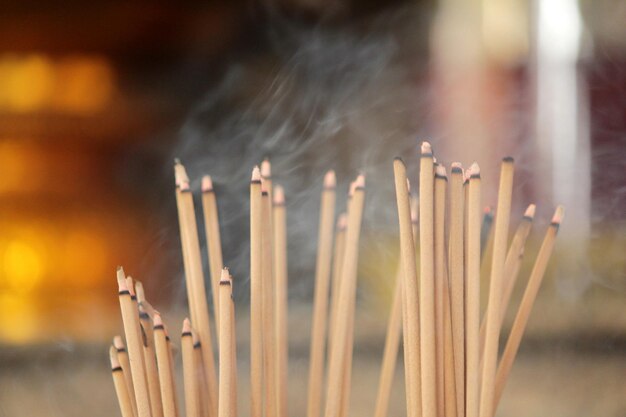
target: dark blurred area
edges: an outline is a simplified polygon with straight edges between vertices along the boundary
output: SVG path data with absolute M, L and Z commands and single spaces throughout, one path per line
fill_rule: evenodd
M 519 155 L 519 208 L 530 201 L 546 201 L 539 209 L 545 216 L 558 201 L 569 207 L 562 246 L 534 315 L 547 318 L 529 327 L 529 349 L 539 356 L 523 356 L 503 401 L 502 416 L 625 415 L 626 393 L 622 379 L 626 369 L 626 237 L 626 5 L 618 0 L 582 1 L 559 0 L 543 11 L 545 0 L 419 1 L 277 0 L 153 2 L 7 1 L 0 5 L 0 385 L 0 416 L 35 415 L 80 416 L 97 403 L 93 416 L 118 414 L 105 357 L 104 343 L 120 331 L 114 274 L 117 264 L 144 282 L 151 302 L 178 317 L 185 301 L 175 208 L 172 159 L 181 156 L 197 179 L 202 173 L 216 174 L 218 191 L 230 174 L 193 155 L 219 149 L 209 132 L 236 110 L 258 100 L 272 101 L 272 81 L 280 79 L 280 71 L 309 33 L 326 33 L 331 40 L 348 30 L 357 39 L 368 39 L 369 33 L 391 33 L 399 52 L 388 60 L 401 67 L 406 81 L 388 90 L 409 95 L 397 104 L 403 111 L 379 126 L 395 131 L 377 145 L 388 153 L 351 160 L 357 142 L 339 141 L 329 154 L 304 152 L 334 166 L 346 178 L 365 161 L 386 170 L 394 154 L 412 151 L 416 134 L 430 136 L 446 162 L 462 158 L 464 164 L 481 157 L 482 148 L 491 147 L 494 159 L 480 164 L 487 178 L 497 178 L 497 162 L 503 154 Z M 389 290 L 375 279 L 381 270 L 375 255 L 362 261 L 364 288 L 382 296 L 370 296 L 372 309 L 357 328 L 356 343 L 366 346 L 362 356 L 362 379 L 354 378 L 357 403 L 354 416 L 369 414 L 369 398 L 375 390 Z M 290 373 L 306 372 L 311 281 L 296 264 L 292 323 L 296 362 Z M 250 158 L 287 154 L 279 141 L 272 147 L 229 148 L 248 176 Z M 208 92 L 219 91 L 237 66 L 252 73 L 226 93 L 229 106 L 204 106 Z M 289 400 L 293 410 L 301 408 L 305 393 L 304 376 L 296 381 Z M 485 193 L 485 205 L 494 204 L 495 179 Z M 288 158 L 278 159 L 275 167 L 290 176 Z M 296 174 L 313 181 L 312 167 L 298 167 Z M 196 138 L 183 128 L 199 123 L 204 131 Z M 605 397 L 583 396 L 594 383 Z M 400 396 L 390 415 L 404 415 Z M 234 242 L 224 251 L 227 258 L 240 249 Z M 561 38 L 550 35 L 551 29 L 573 32 Z M 245 343 L 246 321 L 237 325 Z M 395 263 L 394 251 L 381 257 Z M 31 401 L 42 397 L 22 410 L 20 401 Z M 235 218 L 225 226 L 241 229 Z M 373 255 L 378 243 L 363 249 Z M 379 230 L 368 231 L 373 242 Z M 559 112 L 540 103 L 553 103 Z M 562 120 L 573 121 L 569 131 Z M 573 378 L 577 383 L 560 389 Z

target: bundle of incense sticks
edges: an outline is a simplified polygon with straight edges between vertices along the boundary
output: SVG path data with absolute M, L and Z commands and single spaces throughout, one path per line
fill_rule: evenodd
M 444 166 L 436 163 L 429 143 L 422 143 L 418 199 L 411 193 L 406 167 L 399 157 L 393 163 L 400 236 L 400 259 L 386 337 L 374 417 L 386 417 L 400 343 L 403 337 L 407 417 L 492 417 L 500 399 L 553 248 L 564 209 L 557 208 L 537 256 L 503 353 L 497 354 L 501 325 L 521 266 L 536 207 L 530 204 L 509 243 L 508 239 L 514 164 L 512 158 L 503 159 L 490 252 L 488 308 L 480 321 L 480 299 L 481 252 L 494 214 L 490 209 L 482 220 L 480 170 L 476 163 L 464 171 L 460 163 L 451 164 L 449 180 Z M 233 278 L 223 265 L 216 198 L 210 176 L 202 179 L 202 202 L 209 263 L 209 278 L 213 301 L 213 321 L 209 314 L 193 199 L 186 170 L 178 160 L 175 164 L 176 196 L 190 319 L 184 319 L 180 341 L 185 416 L 236 417 L 238 408 L 237 387 L 238 376 L 235 331 L 235 308 L 232 296 Z M 321 196 L 310 353 L 307 417 L 346 417 L 349 413 L 360 231 L 365 198 L 365 176 L 360 173 L 350 185 L 345 213 L 338 215 L 335 230 L 336 180 L 333 170 L 325 174 Z M 287 318 L 287 255 L 285 193 L 282 187 L 272 184 L 270 162 L 266 160 L 252 171 L 250 187 L 250 392 L 247 414 L 253 417 L 287 417 L 288 357 Z M 126 275 L 120 266 L 117 276 L 125 339 L 115 335 L 110 351 L 114 385 L 123 417 L 173 417 L 181 415 L 175 382 L 174 349 L 162 317 L 147 301 L 141 283 Z M 218 350 L 217 367 L 213 348 Z

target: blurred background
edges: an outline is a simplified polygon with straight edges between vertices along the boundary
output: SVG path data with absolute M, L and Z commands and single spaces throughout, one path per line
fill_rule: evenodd
M 499 160 L 510 153 L 517 159 L 513 228 L 527 204 L 537 202 L 538 215 L 520 282 L 524 280 L 554 205 L 564 203 L 567 213 L 550 271 L 543 285 L 499 411 L 499 416 L 625 416 L 626 412 L 626 16 L 626 3 L 619 0 L 366 0 L 279 0 L 152 2 L 3 1 L 0 12 L 0 416 L 119 416 L 105 353 L 112 337 L 121 331 L 114 276 L 117 264 L 145 284 L 148 297 L 176 330 L 186 309 L 174 198 L 172 159 L 179 156 L 188 167 L 196 190 L 202 173 L 213 175 L 219 202 L 226 264 L 232 266 L 240 320 L 238 324 L 241 358 L 245 364 L 247 351 L 247 184 L 252 166 L 269 155 L 276 179 L 286 186 L 289 215 L 291 379 L 289 398 L 291 415 L 302 415 L 305 402 L 309 331 L 320 180 L 326 169 L 336 168 L 342 191 L 360 168 L 368 174 L 368 197 L 361 256 L 352 417 L 370 415 L 377 386 L 391 284 L 382 271 L 397 264 L 397 222 L 391 177 L 391 158 L 402 154 L 414 175 L 418 169 L 417 144 L 424 138 L 431 140 L 440 161 L 479 162 L 485 179 L 484 205 L 494 206 Z M 403 388 L 395 392 L 390 416 L 404 416 Z

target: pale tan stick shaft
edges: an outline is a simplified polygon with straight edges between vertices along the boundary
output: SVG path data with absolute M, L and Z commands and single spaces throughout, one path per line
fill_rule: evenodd
M 174 398 L 175 408 L 178 414 L 180 409 L 179 404 L 178 396 L 176 392 L 176 378 L 175 369 L 174 354 L 170 338 L 167 331 L 167 328 L 165 328 L 165 337 L 167 345 L 168 354 L 168 358 L 169 372 L 171 376 L 171 385 L 174 390 Z
M 346 346 L 349 342 L 350 313 L 349 308 L 354 305 L 354 299 L 356 295 L 356 285 L 358 258 L 359 241 L 364 199 L 364 177 L 360 175 L 355 182 L 355 188 L 349 205 L 348 222 L 346 233 L 346 243 L 339 294 L 338 309 L 333 337 L 333 345 L 330 353 L 329 372 L 327 387 L 325 417 L 338 417 L 341 410 L 342 386 L 344 371 L 342 364 L 345 358 Z
M 434 252 L 435 260 L 434 264 L 435 268 L 435 332 L 436 354 L 436 380 L 437 416 L 444 417 L 445 399 L 444 368 L 444 354 L 445 350 L 444 341 L 445 330 L 444 321 L 444 288 L 447 284 L 448 280 L 447 276 L 445 252 L 445 216 L 447 179 L 445 169 L 442 165 L 438 165 L 436 169 L 434 191 Z
M 263 190 L 262 195 L 262 214 L 263 218 L 262 231 L 262 299 L 263 343 L 263 368 L 265 395 L 264 399 L 265 417 L 277 417 L 277 397 L 276 350 L 275 304 L 272 245 L 273 239 L 272 214 L 271 201 L 267 192 Z
M 378 390 L 374 414 L 374 417 L 387 417 L 390 396 L 396 364 L 399 345 L 402 332 L 402 268 L 400 264 L 396 276 L 396 281 L 387 328 Z
M 191 301 L 189 310 L 193 310 L 191 316 L 200 341 L 204 360 L 204 375 L 208 388 L 208 402 L 211 415 L 215 415 L 217 411 L 217 384 L 210 323 L 200 251 L 193 199 L 188 182 L 176 180 L 179 184 L 176 195 L 179 214 L 180 232 L 183 251 L 183 257 L 188 259 L 184 262 L 186 280 L 191 281 L 187 288 L 193 292 L 187 296 Z
M 115 336 L 113 340 L 113 344 L 117 351 L 117 358 L 122 368 L 124 377 L 126 381 L 126 387 L 128 390 L 132 408 L 133 410 L 133 415 L 137 416 L 137 408 L 130 366 L 128 355 L 126 348 L 121 337 L 122 336 Z
M 478 165 L 474 164 L 470 169 L 469 177 L 469 184 L 465 186 L 467 191 L 466 212 L 467 219 L 466 246 L 466 316 L 466 342 L 465 346 L 466 358 L 466 397 L 465 416 L 470 417 L 478 417 L 479 413 L 480 389 L 479 382 L 480 378 L 479 359 L 480 294 L 480 239 L 481 217 L 481 180 Z
M 276 185 L 274 191 L 273 214 L 274 240 L 274 250 L 275 300 L 276 351 L 277 400 L 278 417 L 287 417 L 287 387 L 288 359 L 289 354 L 287 329 L 288 315 L 288 281 L 287 258 L 286 211 L 284 193 L 282 186 Z
M 155 315 L 153 331 L 155 350 L 158 369 L 158 373 L 163 412 L 164 417 L 177 417 L 178 413 L 176 403 L 176 398 L 175 387 L 173 381 L 172 369 L 170 365 L 170 355 L 164 327 L 160 315 Z
M 501 306 L 500 326 L 502 325 L 515 283 L 519 274 L 524 251 L 525 243 L 531 228 L 533 218 L 530 216 L 524 216 L 515 233 L 511 244 L 509 248 L 505 262 L 504 273 L 503 293 L 502 297 Z M 481 321 L 480 334 L 480 343 L 481 356 L 484 349 L 484 344 L 486 333 L 486 318 Z
M 448 258 L 448 262 L 450 297 L 450 314 L 453 350 L 455 390 L 457 407 L 456 414 L 460 416 L 464 416 L 465 400 L 465 293 L 464 270 L 464 204 L 463 171 L 459 164 L 453 164 L 451 171 L 450 188 Z
M 155 352 L 152 324 L 149 315 L 140 307 L 139 311 L 140 323 L 145 335 L 143 347 L 144 360 L 151 404 L 151 409 L 153 417 L 163 417 L 163 413 L 161 395 L 161 390 L 159 382 Z
M 125 334 L 127 342 L 129 359 L 138 412 L 138 417 L 151 417 L 150 400 L 148 387 L 145 375 L 145 369 L 143 353 L 143 343 L 140 337 L 141 331 L 135 302 L 131 299 L 131 295 L 124 279 L 120 277 L 120 272 L 123 276 L 123 271 L 118 270 L 119 298 Z
M 119 363 L 117 349 L 113 346 L 110 347 L 110 356 L 112 376 L 117 397 L 122 417 L 133 417 L 134 413 L 123 369 Z
M 336 195 L 333 172 L 331 183 L 325 184 L 321 194 L 321 202 L 318 232 L 318 242 L 315 272 L 315 283 L 312 321 L 307 401 L 307 417 L 319 417 L 321 412 L 323 375 L 324 373 L 326 329 L 332 252 L 334 215 Z M 339 298 L 333 290 L 333 301 Z M 337 275 L 334 281 L 339 282 Z M 335 259 L 337 263 L 337 254 Z
M 433 158 L 432 151 L 429 144 L 423 143 L 420 164 L 419 192 L 420 198 L 420 281 L 419 296 L 420 319 L 421 373 L 422 411 L 423 415 L 428 417 L 437 415 L 436 348 L 435 342 L 436 338 L 435 331 L 435 308 L 434 233 L 434 189 Z
M 446 417 L 456 417 L 458 414 L 458 396 L 456 392 L 456 385 L 453 341 L 450 297 L 449 284 L 447 281 L 444 285 L 443 303 L 444 303 L 443 311 L 444 317 L 444 370 L 445 374 L 444 381 L 444 398 L 445 402 L 443 415 Z
M 400 234 L 400 247 L 402 278 L 403 304 L 403 337 L 405 372 L 405 383 L 407 410 L 407 417 L 421 417 L 422 413 L 421 404 L 420 339 L 419 300 L 415 243 L 414 239 L 407 182 L 406 168 L 402 160 L 396 158 L 393 165 Z
M 219 325 L 218 320 L 219 303 L 218 284 L 223 266 L 222 248 L 220 232 L 218 210 L 216 196 L 210 176 L 204 176 L 202 183 L 202 204 L 209 265 L 211 288 L 213 298 L 214 312 L 216 332 L 219 340 Z
M 563 208 L 559 206 L 547 231 L 537 257 L 529 278 L 524 295 L 521 302 L 497 371 L 493 409 L 495 414 L 498 405 L 507 379 L 514 361 L 526 326 L 535 300 L 553 250 L 557 234 L 563 215 Z
M 236 417 L 238 414 L 238 385 L 237 356 L 236 329 L 235 308 L 234 301 L 231 296 L 230 308 L 231 322 L 232 324 L 231 329 L 232 333 L 231 340 L 231 346 L 232 354 L 231 352 L 232 362 L 232 382 L 231 403 L 232 415 Z M 233 283 L 232 275 L 230 278 L 231 284 L 231 288 L 234 284 Z
M 347 417 L 349 413 L 351 397 L 352 364 L 353 356 L 354 328 L 354 319 L 355 312 L 353 306 L 350 311 L 352 311 L 349 324 L 348 339 L 346 346 L 345 358 L 343 366 L 344 372 L 342 387 L 342 393 L 339 417 Z
M 332 336 L 334 332 L 334 326 L 338 309 L 339 291 L 339 287 L 341 280 L 341 269 L 343 262 L 343 257 L 345 250 L 345 236 L 347 220 L 346 213 L 342 213 L 338 218 L 335 234 L 335 241 L 332 265 L 332 274 L 331 303 L 327 335 L 328 343 L 327 352 L 332 351 Z
M 250 303 L 250 321 L 251 325 L 250 344 L 251 400 L 251 417 L 263 417 L 263 332 L 262 309 L 262 217 L 261 190 L 261 179 L 259 170 L 256 166 L 253 171 L 250 187 L 250 284 L 251 288 Z
M 218 303 L 219 307 L 220 338 L 219 339 L 219 396 L 218 417 L 234 417 L 232 406 L 233 384 L 233 365 L 234 361 L 233 354 L 233 342 L 232 338 L 233 334 L 232 328 L 234 324 L 231 322 L 232 316 L 231 317 L 232 290 L 230 278 L 227 269 L 223 269 L 218 291 L 220 299 Z
M 487 319 L 485 345 L 483 357 L 480 410 L 480 417 L 492 417 L 493 413 L 495 378 L 498 354 L 498 345 L 499 341 L 503 274 L 506 255 L 513 182 L 514 167 L 513 158 L 505 158 L 502 162 L 495 223 L 494 246 L 490 280 L 487 314 Z
M 208 416 L 209 412 L 207 390 L 207 384 L 203 370 L 204 368 L 204 362 L 202 354 L 202 345 L 195 330 L 193 333 L 194 360 L 196 364 L 196 378 L 198 379 L 199 409 L 200 415 L 204 416 Z
M 186 417 L 201 417 L 200 406 L 199 380 L 197 370 L 199 365 L 196 361 L 196 356 L 194 352 L 194 344 L 190 325 L 186 318 L 183 328 L 183 332 L 181 336 L 181 343 L 183 370 L 185 405 L 185 413 Z

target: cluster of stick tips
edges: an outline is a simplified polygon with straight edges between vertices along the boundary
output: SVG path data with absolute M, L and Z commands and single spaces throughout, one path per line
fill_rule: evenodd
M 374 417 L 386 417 L 401 337 L 403 344 L 407 417 L 493 417 L 499 402 L 548 263 L 563 214 L 562 206 L 557 208 L 536 257 L 503 352 L 498 351 L 501 326 L 519 272 L 536 208 L 530 204 L 509 243 L 509 229 L 514 170 L 513 158 L 502 160 L 494 228 L 490 228 L 494 213 L 482 211 L 480 167 L 475 163 L 465 171 L 458 162 L 451 165 L 449 178 L 444 166 L 436 162 L 430 144 L 422 143 L 418 199 L 412 195 L 405 165 L 398 157 L 393 163 L 399 224 L 400 254 L 395 290 L 388 323 Z M 216 366 L 194 206 L 189 179 L 183 165 L 175 161 L 176 196 L 190 319 L 183 320 L 181 342 L 185 416 L 233 417 L 237 415 L 237 369 L 234 302 L 232 296 L 233 277 L 223 265 L 216 198 L 210 176 L 202 179 L 202 204 L 208 252 L 218 362 Z M 333 170 L 325 174 L 321 196 L 306 417 L 347 417 L 349 413 L 359 241 L 365 194 L 365 175 L 359 174 L 349 188 L 346 211 L 335 218 L 336 179 Z M 287 326 L 287 256 L 285 195 L 281 186 L 272 186 L 270 162 L 266 160 L 251 172 L 250 196 L 250 396 L 245 414 L 254 417 L 287 417 L 288 357 Z M 117 335 L 110 349 L 114 385 L 123 417 L 176 417 L 181 415 L 176 390 L 172 343 L 161 315 L 146 301 L 141 283 L 124 274 L 121 266 L 117 272 L 125 341 Z M 490 286 L 487 307 L 481 319 L 480 302 L 481 269 Z M 482 253 L 490 251 L 490 265 L 481 267 Z

